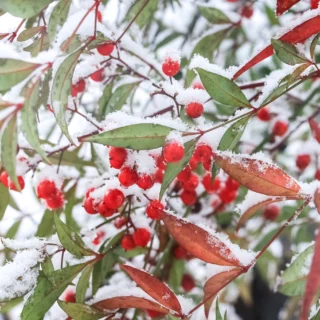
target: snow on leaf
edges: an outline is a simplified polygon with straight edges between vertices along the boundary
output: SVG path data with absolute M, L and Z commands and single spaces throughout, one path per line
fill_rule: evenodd
M 263 160 L 257 159 L 253 156 L 234 154 L 230 152 L 219 152 L 214 154 L 214 158 L 218 165 L 235 180 L 250 190 L 267 195 L 274 196 L 296 196 L 299 192 L 301 188 L 296 181 L 281 169 L 275 165 L 269 162 Z
M 164 284 L 159 280 L 153 276 L 143 270 L 140 270 L 130 265 L 121 265 L 121 267 L 137 284 L 139 286 L 148 294 L 152 297 L 158 302 L 164 306 L 170 309 L 175 311 L 180 314 L 182 313 L 181 306 L 175 294 Z
M 301 1 L 299 0 L 277 0 L 276 13 L 278 16 L 282 14 L 288 10 L 297 3 Z

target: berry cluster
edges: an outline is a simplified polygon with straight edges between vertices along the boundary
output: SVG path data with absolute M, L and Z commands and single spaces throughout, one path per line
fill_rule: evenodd
M 11 190 L 15 191 L 19 190 L 18 189 L 14 182 L 10 180 L 10 178 L 7 172 L 5 171 L 3 171 L 0 176 L 0 180 L 3 185 Z M 23 190 L 25 186 L 25 182 L 23 177 L 22 176 L 18 176 L 18 181 L 20 188 L 20 190 Z
M 47 207 L 52 210 L 62 208 L 64 204 L 64 196 L 62 191 L 57 187 L 55 182 L 47 179 L 45 179 L 40 182 L 37 187 L 37 194 L 39 198 L 44 200 L 46 204 Z

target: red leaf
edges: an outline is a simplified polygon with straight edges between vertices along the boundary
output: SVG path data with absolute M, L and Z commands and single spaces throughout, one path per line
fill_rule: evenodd
M 219 166 L 235 180 L 247 188 L 255 192 L 272 196 L 291 196 L 295 197 L 300 191 L 300 187 L 295 180 L 278 167 L 276 165 L 260 160 L 241 155 L 233 155 L 229 157 L 227 153 L 222 152 L 214 154 L 215 160 Z
M 316 239 L 314 251 L 314 255 L 312 261 L 310 272 L 308 273 L 305 293 L 303 303 L 301 315 L 300 320 L 307 320 L 310 308 L 314 297 L 320 286 L 320 229 L 318 229 L 318 233 Z
M 196 257 L 206 262 L 219 265 L 228 266 L 240 266 L 241 264 L 229 248 L 218 238 L 201 228 L 185 220 L 170 214 L 164 214 L 163 220 L 169 232 L 176 241 L 184 248 Z
M 315 34 L 320 32 L 320 16 L 316 16 L 302 23 L 291 30 L 279 38 L 280 40 L 294 44 L 303 42 L 310 37 Z M 255 65 L 274 54 L 273 46 L 269 45 L 265 48 L 250 60 L 243 66 L 237 71 L 233 77 L 233 81 L 246 71 L 253 67 Z
M 101 310 L 113 310 L 121 308 L 133 308 L 151 310 L 157 311 L 166 314 L 170 311 L 169 310 L 158 304 L 152 301 L 148 300 L 144 298 L 132 296 L 116 296 L 118 297 L 109 298 L 98 302 L 93 305 L 95 307 Z
M 278 16 L 282 14 L 286 11 L 288 10 L 294 5 L 300 1 L 301 0 L 277 0 L 277 4 L 276 13 Z
M 182 314 L 181 306 L 175 294 L 166 285 L 156 278 L 148 273 L 142 270 L 140 270 L 132 266 L 128 265 L 121 265 L 121 268 L 128 273 L 128 274 L 136 283 L 143 290 L 153 298 L 166 307 L 177 312 L 177 313 Z
M 314 202 L 316 206 L 318 212 L 320 215 L 320 189 L 317 189 L 314 194 Z
M 320 124 L 318 123 L 313 119 L 309 119 L 309 123 L 312 133 L 314 137 L 317 141 L 319 144 L 320 142 Z
M 204 286 L 204 298 L 205 304 L 204 303 L 206 319 L 207 317 L 208 319 L 209 312 L 213 301 L 217 293 L 229 283 L 238 276 L 243 273 L 243 270 L 239 268 L 234 268 L 234 269 L 227 271 L 222 272 L 215 275 L 208 280 L 207 281 Z

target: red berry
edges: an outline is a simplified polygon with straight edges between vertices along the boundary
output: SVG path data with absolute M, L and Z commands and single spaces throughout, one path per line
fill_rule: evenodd
M 9 177 L 7 172 L 5 171 L 4 170 L 1 174 L 0 179 L 1 182 L 4 186 L 9 187 Z
M 85 88 L 86 88 L 86 84 L 84 79 L 80 79 L 82 80 L 79 80 L 76 84 L 72 86 L 72 96 L 74 97 L 78 95 L 80 93 L 84 92 Z
M 139 175 L 136 183 L 141 189 L 146 190 L 151 188 L 154 184 L 154 177 L 151 175 L 146 174 L 143 174 Z
M 136 245 L 133 240 L 133 236 L 131 235 L 124 235 L 121 241 L 121 245 L 124 250 L 131 250 L 135 248 L 136 246 Z
M 311 158 L 309 154 L 300 154 L 302 155 L 298 155 L 296 159 L 296 166 L 302 171 L 306 169 L 310 163 L 311 162 Z
M 210 157 L 210 159 L 202 163 L 205 170 L 207 171 L 211 171 L 212 165 L 212 160 Z
M 186 109 L 185 110 L 187 115 L 192 118 L 199 118 L 203 113 L 204 112 L 204 108 L 202 104 L 201 103 L 193 102 L 186 105 Z
M 97 18 L 98 22 L 100 22 L 101 24 L 102 20 L 102 15 L 100 11 L 98 9 L 97 14 Z
M 143 228 L 137 228 L 133 234 L 133 240 L 136 246 L 145 247 L 146 247 L 151 238 L 151 234 L 150 233 L 147 229 Z
M 178 60 L 174 60 L 170 58 L 168 58 L 163 62 L 162 67 L 162 69 L 165 75 L 170 76 L 175 76 L 180 70 L 180 64 Z
M 93 239 L 92 243 L 95 245 L 99 245 L 101 241 L 101 239 L 105 236 L 105 232 L 103 231 L 98 231 L 96 237 Z
M 318 180 L 320 180 L 320 169 L 317 169 L 317 170 L 315 174 L 315 178 Z
M 273 204 L 272 204 L 268 206 L 264 209 L 263 215 L 266 220 L 271 220 L 271 221 L 275 220 L 278 216 L 280 212 L 280 208 L 277 206 Z
M 200 82 L 195 82 L 192 86 L 193 89 L 196 89 L 205 90 L 205 89 L 202 83 Z
M 39 198 L 43 198 L 44 199 L 50 197 L 56 193 L 57 191 L 57 189 L 54 181 L 46 180 L 44 180 L 40 182 L 37 187 L 37 194 Z
M 117 209 L 122 206 L 125 200 L 125 196 L 124 196 L 123 192 L 117 189 L 114 189 L 107 192 L 104 197 L 104 202 L 106 207 L 112 209 Z
M 163 155 L 164 153 L 164 159 L 168 162 L 174 162 L 172 163 L 178 162 L 183 159 L 184 155 L 184 148 L 181 144 L 174 142 L 172 142 L 165 145 L 164 148 Z
M 65 294 L 64 297 L 64 301 L 72 303 L 75 303 L 76 301 L 76 296 L 74 292 L 72 290 L 68 290 Z
M 219 178 L 220 177 L 216 177 L 212 183 L 212 179 L 211 174 L 210 175 L 209 173 L 205 175 L 202 180 L 202 183 L 207 192 L 207 193 L 211 194 L 216 192 L 220 187 L 221 182 Z
M 92 187 L 93 188 L 89 188 L 86 193 L 85 196 L 86 197 L 88 198 L 90 196 L 91 192 L 92 192 L 96 189 Z
M 120 217 L 116 219 L 114 223 L 114 226 L 118 229 L 122 228 L 127 222 L 127 218 L 123 217 Z
M 193 170 L 197 167 L 198 163 L 198 161 L 194 158 L 196 157 L 192 156 L 189 161 L 189 165 L 192 170 Z
M 202 145 L 198 145 L 195 150 L 193 156 L 198 162 L 205 162 L 211 159 L 212 151 L 211 147 L 205 144 L 200 144 Z
M 133 168 L 127 167 L 125 167 L 121 169 L 119 173 L 118 178 L 119 181 L 122 186 L 127 187 L 131 186 L 137 182 L 138 176 L 136 172 Z
M 21 176 L 16 177 L 18 178 L 18 182 L 20 187 L 20 190 L 23 190 L 25 186 L 25 182 L 23 177 Z M 9 180 L 9 189 L 14 191 L 18 191 L 17 187 L 14 182 Z
M 146 212 L 148 216 L 149 217 L 153 220 L 160 220 L 163 215 L 164 206 L 161 202 L 157 200 L 154 200 L 150 202 L 146 208 Z
M 271 115 L 269 111 L 268 107 L 263 107 L 265 108 L 259 109 L 259 111 L 257 113 L 257 118 L 258 116 L 259 120 L 264 121 L 269 121 L 271 119 Z
M 187 292 L 191 291 L 195 286 L 195 283 L 193 279 L 190 275 L 186 274 L 184 274 L 182 280 L 181 284 L 184 290 Z
M 274 125 L 273 130 L 272 128 L 272 133 L 276 136 L 282 136 L 287 132 L 288 128 L 288 123 L 284 121 L 278 120 Z
M 52 210 L 62 208 L 64 204 L 64 197 L 63 193 L 59 190 L 53 196 L 46 199 L 46 203 L 48 208 Z
M 173 254 L 176 259 L 186 259 L 187 257 L 187 251 L 182 247 L 178 245 L 173 249 Z
M 190 178 L 192 174 L 190 166 L 186 166 L 177 176 L 177 178 L 180 182 L 184 182 L 190 179 Z
M 248 5 L 246 6 L 245 6 L 242 8 L 241 15 L 242 16 L 249 19 L 252 17 L 254 10 L 253 11 L 253 7 L 252 5 Z
M 229 176 L 226 182 L 226 188 L 229 188 L 227 189 L 237 191 L 239 189 L 240 185 L 239 183 L 230 177 Z
M 164 160 L 164 157 L 162 156 L 160 156 L 156 158 L 156 165 L 159 169 L 164 170 L 166 169 L 166 164 Z
M 127 153 L 126 149 L 117 147 L 111 147 L 109 151 L 109 159 L 111 167 L 112 167 L 116 169 L 120 169 L 124 163 L 127 157 Z
M 186 181 L 183 184 L 184 191 L 185 190 L 190 191 L 194 191 L 197 187 L 199 183 L 199 179 L 197 175 L 196 174 L 192 174 L 190 178 Z
M 310 3 L 311 9 L 317 9 L 319 6 L 320 1 L 318 0 L 310 0 Z
M 160 312 L 152 310 L 146 310 L 147 313 L 149 317 L 154 318 L 161 316 L 165 315 L 164 314 Z
M 111 55 L 112 51 L 113 52 L 115 45 L 114 47 L 114 43 L 110 42 L 109 43 L 105 43 L 98 46 L 97 49 L 98 53 L 104 56 Z
M 115 209 L 111 209 L 106 206 L 104 202 L 105 201 L 101 201 L 98 206 L 98 210 L 99 214 L 103 216 L 104 217 L 109 217 L 113 215 L 113 214 L 117 212 L 116 211 Z
M 227 188 L 224 188 L 219 194 L 221 201 L 227 204 L 231 203 L 232 202 L 236 199 L 237 193 L 235 190 L 231 190 Z
M 102 82 L 104 79 L 104 69 L 100 69 L 96 71 L 90 75 L 90 77 L 93 81 L 98 82 Z
M 192 205 L 196 203 L 197 199 L 197 195 L 195 191 L 191 191 L 185 190 L 180 194 L 180 197 L 183 203 L 188 206 L 188 205 Z
M 158 168 L 155 174 L 155 182 L 157 183 L 161 183 L 163 182 L 164 174 L 163 170 L 159 169 Z
M 85 210 L 88 214 L 95 214 L 97 213 L 96 206 L 94 203 L 94 199 L 91 197 L 87 197 L 89 198 L 85 198 L 85 200 L 83 206 Z

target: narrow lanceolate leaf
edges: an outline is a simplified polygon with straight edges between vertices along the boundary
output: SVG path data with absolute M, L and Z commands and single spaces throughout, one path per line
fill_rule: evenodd
M 137 284 L 143 290 L 158 302 L 164 306 L 180 314 L 182 313 L 181 305 L 180 305 L 179 301 L 174 293 L 162 282 L 153 276 L 143 270 L 140 270 L 132 266 L 128 265 L 121 265 L 121 268 L 128 273 L 128 274 Z
M 68 16 L 68 14 L 72 0 L 60 0 L 53 10 L 50 17 L 47 29 L 49 37 L 51 41 L 53 40 L 57 32 L 65 22 Z
M 288 10 L 294 5 L 300 1 L 301 0 L 277 0 L 276 13 L 278 16 L 282 14 Z
M 32 27 L 25 30 L 21 32 L 17 38 L 17 41 L 25 41 L 31 38 L 39 33 L 44 27 L 42 26 L 35 26 L 37 27 Z
M 41 272 L 38 278 L 37 285 L 30 296 L 25 304 L 21 314 L 21 320 L 42 320 L 47 312 L 57 300 L 67 287 L 80 272 L 84 269 L 87 264 L 84 263 L 76 265 L 67 267 L 53 272 L 49 274 L 51 281 Z
M 19 60 L 11 59 L 0 59 L 0 91 L 7 90 L 9 89 L 23 80 L 33 72 L 39 65 Z
M 145 298 L 138 297 L 132 296 L 117 296 L 115 297 L 106 299 L 98 302 L 92 305 L 98 309 L 103 310 L 114 310 L 120 308 L 125 308 L 123 309 L 132 308 L 148 310 L 152 310 L 160 312 L 164 314 L 168 314 L 169 310 L 155 302 L 152 301 Z
M 146 5 L 141 13 L 140 13 L 135 21 L 136 24 L 141 28 L 143 27 L 150 22 L 153 16 L 157 9 L 158 5 L 158 0 L 152 0 Z M 138 0 L 136 1 L 135 1 L 131 8 L 129 10 L 126 16 L 126 20 L 131 21 L 138 13 L 146 1 L 142 0 Z
M 242 269 L 238 268 L 235 268 L 228 271 L 225 271 L 217 274 L 210 278 L 205 284 L 203 290 L 204 290 L 204 294 L 205 308 L 205 313 L 206 317 L 208 317 L 211 306 L 216 294 L 230 282 L 237 277 L 242 273 Z
M 313 35 L 320 32 L 320 15 L 316 16 L 303 22 L 299 25 L 289 31 L 279 38 L 281 40 L 285 42 L 294 44 L 299 43 L 304 41 Z M 272 45 L 270 44 L 253 57 L 234 74 L 233 79 L 237 78 L 242 74 L 260 62 L 273 55 L 274 51 Z
M 308 61 L 306 57 L 299 53 L 297 49 L 294 45 L 280 40 L 274 39 L 272 39 L 271 42 L 276 54 L 281 61 L 289 65 L 294 65 L 304 63 Z
M 289 266 L 282 274 L 278 282 L 279 283 L 278 287 L 278 291 L 288 296 L 301 296 L 304 294 L 307 276 L 309 272 L 311 259 L 315 249 L 313 244 L 297 256 L 294 260 Z
M 37 231 L 35 235 L 37 237 L 47 237 L 53 234 L 54 232 L 54 216 L 51 210 L 46 210 L 43 214 L 40 224 L 39 223 Z
M 38 78 L 35 83 L 33 80 L 29 81 L 23 90 L 23 95 L 25 98 L 25 102 L 23 107 L 21 111 L 21 129 L 26 139 L 36 152 L 48 163 L 50 162 L 46 155 L 46 153 L 42 150 L 41 146 L 38 132 L 37 117 L 38 108 L 40 107 L 39 103 L 40 101 L 39 96 L 40 98 L 40 83 L 42 79 Z
M 188 142 L 184 144 L 184 156 L 182 160 L 177 163 L 169 163 L 167 164 L 163 180 L 160 191 L 159 198 L 161 199 L 169 186 L 176 177 L 185 167 L 189 162 L 189 161 L 192 156 L 197 143 L 199 139 L 197 137 L 196 139 L 189 141 Z
M 107 113 L 107 108 L 110 100 L 112 96 L 112 94 L 113 82 L 109 82 L 111 83 L 107 84 L 103 91 L 103 93 L 99 101 L 99 107 L 97 117 L 99 121 L 103 120 Z
M 303 64 L 298 66 L 293 72 L 290 76 L 287 82 L 287 88 L 295 82 L 300 76 L 310 65 L 310 63 L 305 63 Z
M 81 275 L 77 284 L 76 291 L 76 302 L 79 303 L 84 303 L 85 299 L 86 292 L 89 286 L 89 282 L 91 273 L 93 268 L 93 264 L 89 264 L 84 270 Z
M 22 18 L 30 18 L 41 12 L 46 6 L 50 4 L 54 0 L 27 0 L 29 1 L 21 0 L 1 0 L 0 3 L 0 9 L 13 15 L 14 16 Z
M 312 59 L 313 60 L 314 60 L 315 54 L 315 49 L 318 44 L 319 46 L 320 33 L 318 33 L 313 39 L 310 46 L 310 55 Z
M 240 119 L 229 127 L 221 139 L 219 144 L 218 149 L 222 151 L 229 150 L 233 150 L 237 145 L 243 133 L 250 118 L 250 115 Z
M 64 310 L 72 319 L 77 320 L 97 320 L 107 316 L 109 314 L 106 312 L 104 312 L 92 306 L 79 303 L 70 303 L 59 300 L 58 299 L 58 303 L 62 310 Z
M 201 5 L 198 5 L 198 8 L 202 16 L 206 18 L 210 23 L 215 24 L 227 24 L 232 23 L 230 19 L 220 10 L 214 7 L 205 6 Z
M 169 214 L 164 214 L 163 221 L 172 237 L 183 247 L 193 255 L 201 260 L 209 263 L 227 266 L 240 266 L 241 264 L 237 258 L 222 240 L 221 240 L 216 236 L 197 226 L 179 217 Z
M 7 207 L 9 203 L 10 196 L 9 193 L 9 189 L 2 184 L 0 184 L 0 219 L 1 221 L 5 213 Z
M 315 121 L 315 120 L 311 118 L 310 120 L 309 118 L 309 123 L 312 133 L 314 137 L 317 141 L 319 144 L 320 142 L 320 124 Z
M 60 220 L 57 214 L 54 214 L 54 220 L 58 236 L 61 243 L 66 250 L 72 254 L 78 257 L 95 255 L 95 251 L 94 253 L 91 249 L 86 248 L 85 244 L 80 236 L 74 231 Z
M 68 103 L 68 99 L 71 93 L 72 81 L 73 73 L 79 58 L 85 47 L 83 47 L 71 54 L 64 60 L 57 70 L 53 80 L 51 98 L 53 108 L 55 112 L 55 116 L 58 124 L 62 131 L 71 143 L 72 140 L 69 134 L 68 128 L 68 124 L 66 118 L 66 110 Z
M 308 320 L 308 317 L 312 302 L 320 286 L 320 229 L 318 229 L 318 233 L 316 237 L 315 245 L 314 250 L 314 254 L 312 260 L 310 271 L 307 276 L 307 280 L 303 303 L 300 320 Z
M 97 143 L 110 146 L 114 146 L 133 149 L 136 150 L 149 150 L 161 147 L 165 144 L 165 140 L 167 136 L 174 129 L 162 125 L 150 123 L 141 123 L 118 128 L 113 130 L 107 131 L 97 135 L 94 135 L 85 139 L 84 141 Z
M 217 298 L 216 303 L 216 320 L 223 320 L 220 309 L 219 305 L 219 301 Z
M 274 196 L 297 196 L 300 191 L 300 187 L 296 181 L 281 169 L 275 165 L 264 161 L 248 157 L 244 155 L 230 155 L 224 152 L 220 152 L 213 155 L 217 164 L 236 181 L 250 190 L 267 195 Z
M 215 100 L 223 104 L 238 107 L 245 106 L 250 107 L 250 103 L 236 83 L 229 79 L 218 74 L 213 73 L 199 68 L 196 68 L 202 82 L 209 95 Z
M 11 181 L 13 182 L 18 190 L 20 190 L 20 185 L 19 185 L 16 173 L 16 164 L 17 142 L 17 122 L 16 115 L 14 115 L 8 122 L 6 127 L 2 135 L 1 142 L 1 161 L 9 176 Z

